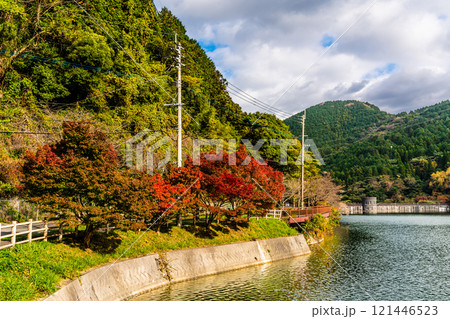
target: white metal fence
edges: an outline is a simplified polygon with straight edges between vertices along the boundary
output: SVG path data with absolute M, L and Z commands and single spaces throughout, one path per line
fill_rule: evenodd
M 0 249 L 4 249 L 6 248 L 13 247 L 16 245 L 26 243 L 30 243 L 34 241 L 41 240 L 47 241 L 48 237 L 48 233 L 49 227 L 47 220 L 41 221 L 33 221 L 31 218 L 28 222 L 20 223 L 14 221 L 10 224 L 0 224 Z M 33 234 L 42 234 L 42 236 L 33 238 Z M 22 239 L 25 237 L 26 235 L 26 239 Z M 5 242 L 4 239 L 8 239 Z
M 261 216 L 255 216 L 249 218 L 253 219 L 281 219 L 283 214 L 283 210 L 269 210 L 265 215 Z

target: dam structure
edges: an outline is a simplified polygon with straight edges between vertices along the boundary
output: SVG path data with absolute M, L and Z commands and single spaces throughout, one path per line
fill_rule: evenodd
M 353 203 L 342 209 L 342 213 L 346 215 L 376 214 L 423 214 L 443 214 L 450 213 L 450 204 L 438 204 L 418 203 L 414 204 L 406 203 L 377 203 L 377 197 L 367 197 L 362 199 L 362 203 Z

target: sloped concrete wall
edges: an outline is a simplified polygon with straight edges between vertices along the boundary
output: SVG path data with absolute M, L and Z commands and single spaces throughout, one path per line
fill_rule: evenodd
M 155 254 L 100 267 L 74 280 L 45 300 L 50 301 L 72 301 L 76 300 L 91 301 L 97 301 L 106 300 L 110 301 L 127 299 L 153 289 L 169 284 L 242 268 L 307 254 L 311 252 L 302 234 L 294 237 L 288 237 L 216 246 L 173 251 L 162 254 Z
M 138 294 L 146 291 L 152 289 L 169 284 L 168 279 L 164 277 L 164 273 L 160 271 L 159 254 L 154 254 L 138 258 L 119 262 L 111 265 L 107 265 L 91 271 L 74 280 L 51 296 L 45 299 L 49 301 L 78 301 L 122 300 L 131 295 Z

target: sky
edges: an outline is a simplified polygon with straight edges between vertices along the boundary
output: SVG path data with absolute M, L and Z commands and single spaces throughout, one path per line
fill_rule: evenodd
M 198 41 L 228 81 L 235 86 L 268 105 L 281 118 L 297 113 L 310 106 L 331 100 L 358 100 L 371 103 L 390 113 L 399 113 L 434 104 L 450 98 L 450 2 L 446 0 L 286 0 L 154 0 L 156 6 L 159 10 L 164 6 L 173 12 L 185 25 L 189 36 Z M 241 105 L 245 111 L 262 111 L 230 91 L 233 100 Z

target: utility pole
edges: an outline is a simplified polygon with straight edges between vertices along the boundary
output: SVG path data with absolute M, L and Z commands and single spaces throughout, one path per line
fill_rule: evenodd
M 182 167 L 182 95 L 181 97 L 182 92 L 181 69 L 182 65 L 181 60 L 182 55 L 181 54 L 181 48 L 182 50 L 181 43 L 177 40 L 177 35 L 175 32 L 175 47 L 177 54 L 177 67 L 178 71 L 177 88 L 177 100 L 178 114 L 177 137 L 177 167 Z M 180 227 L 182 226 L 182 213 L 179 213 L 177 217 L 177 226 Z
M 177 59 L 178 78 L 177 83 L 177 95 L 178 101 L 177 99 L 178 112 L 177 139 L 177 167 L 182 167 L 182 99 L 181 95 L 182 90 L 181 71 L 182 64 L 181 61 L 181 43 L 179 43 L 177 39 L 177 35 L 175 32 L 175 43 L 177 54 L 178 52 Z
M 305 130 L 306 110 L 306 108 L 302 117 L 302 158 L 301 162 L 302 160 L 301 166 L 302 164 L 301 173 L 301 208 L 305 207 L 304 206 L 304 167 L 305 151 L 304 142 Z

